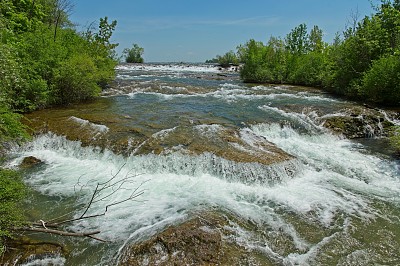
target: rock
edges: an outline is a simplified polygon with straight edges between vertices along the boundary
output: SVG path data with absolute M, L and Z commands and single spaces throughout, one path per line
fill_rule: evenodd
M 393 123 L 388 120 L 384 112 L 375 109 L 356 107 L 357 108 L 347 109 L 341 111 L 342 115 L 332 116 L 326 118 L 323 124 L 325 127 L 339 134 L 342 134 L 348 138 L 352 139 L 357 138 L 366 138 L 386 136 L 390 130 L 393 125 Z
M 256 252 L 247 250 L 223 235 L 229 234 L 226 228 L 229 224 L 229 219 L 224 215 L 213 213 L 202 213 L 179 225 L 169 227 L 162 232 L 151 238 L 140 243 L 135 243 L 125 248 L 119 258 L 118 266 L 133 265 L 269 265 L 265 258 L 259 257 Z
M 294 159 L 294 157 L 288 154 L 264 138 L 254 134 L 250 130 L 230 128 L 219 125 L 196 125 L 192 126 L 179 126 L 172 129 L 161 131 L 155 134 L 144 143 L 136 152 L 142 154 L 154 153 L 157 154 L 167 154 L 179 150 L 184 153 L 194 155 L 199 155 L 205 153 L 211 153 L 230 161 L 241 163 L 256 163 L 268 165 L 288 160 Z
M 185 163 L 183 162 L 180 168 L 181 173 L 189 174 L 196 172 L 200 166 L 202 172 L 208 172 L 227 179 L 247 183 L 272 184 L 294 176 L 298 173 L 298 166 L 296 158 L 282 150 L 262 137 L 255 134 L 250 129 L 239 129 L 226 127 L 219 125 L 206 125 L 180 126 L 159 132 L 153 135 L 136 150 L 136 154 L 154 154 L 168 156 L 172 156 L 182 154 L 186 156 L 192 156 L 192 161 Z M 175 171 L 180 160 L 178 158 L 174 163 L 170 170 Z M 170 165 L 162 165 L 162 168 L 168 169 Z
M 29 157 L 25 157 L 20 165 L 21 168 L 31 168 L 38 165 L 44 163 L 39 159 L 38 158 L 31 156 L 27 156 Z
M 0 264 L 5 266 L 12 265 L 23 265 L 27 263 L 31 263 L 33 261 L 44 259 L 48 261 L 52 258 L 56 260 L 62 260 L 63 255 L 65 255 L 66 251 L 62 245 L 55 243 L 45 242 L 41 242 L 30 239 L 25 237 L 18 239 L 9 241 L 7 244 L 7 250 L 0 259 Z M 39 265 L 37 264 L 28 264 L 31 265 Z M 45 264 L 48 265 L 53 265 L 51 264 Z

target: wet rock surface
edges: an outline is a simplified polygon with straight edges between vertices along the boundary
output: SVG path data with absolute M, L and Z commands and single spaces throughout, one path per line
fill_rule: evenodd
M 326 118 L 323 124 L 325 127 L 337 133 L 342 134 L 348 138 L 352 139 L 359 138 L 386 137 L 394 124 L 390 120 L 388 114 L 383 112 L 379 110 L 368 108 L 358 107 L 344 110 L 340 112 L 342 115 L 333 116 Z M 389 116 L 394 116 L 396 113 L 390 113 Z
M 44 265 L 54 265 L 50 262 L 52 258 L 61 257 L 67 252 L 62 245 L 55 243 L 35 241 L 26 237 L 14 240 L 10 240 L 7 244 L 7 249 L 3 256 L 0 259 L 0 264 L 5 266 L 30 264 L 34 261 L 44 261 L 48 260 L 49 264 Z M 42 265 L 33 263 L 32 265 Z
M 194 155 L 199 155 L 205 153 L 211 153 L 228 160 L 243 163 L 258 163 L 267 165 L 287 160 L 294 159 L 294 157 L 286 153 L 262 137 L 256 135 L 249 130 L 241 130 L 225 127 L 218 125 L 200 125 L 196 126 L 182 126 L 159 132 L 154 134 L 139 147 L 136 152 L 139 154 L 153 153 L 158 154 L 167 154 L 178 150 L 184 153 Z
M 139 243 L 135 243 L 125 248 L 120 257 L 118 263 L 119 266 L 135 265 L 273 265 L 266 258 L 254 251 L 248 250 L 229 239 L 229 219 L 225 215 L 214 213 L 202 213 L 195 216 L 179 225 L 172 226 L 148 240 Z
M 24 158 L 19 167 L 23 169 L 26 169 L 34 167 L 39 165 L 43 163 L 41 160 L 33 156 L 29 156 Z

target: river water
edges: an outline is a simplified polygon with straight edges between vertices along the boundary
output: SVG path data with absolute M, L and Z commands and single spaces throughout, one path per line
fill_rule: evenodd
M 29 144 L 13 149 L 10 154 L 10 166 L 18 165 L 25 156 L 35 156 L 45 163 L 26 172 L 25 181 L 32 189 L 27 210 L 34 219 L 52 219 L 66 212 L 75 217 L 82 213 L 82 208 L 89 200 L 97 183 L 105 182 L 114 176 L 122 185 L 115 192 L 105 192 L 109 197 L 92 204 L 89 214 L 103 213 L 107 205 L 117 202 L 124 202 L 109 207 L 106 215 L 69 224 L 67 230 L 101 231 L 98 237 L 110 241 L 106 244 L 82 238 L 48 238 L 64 243 L 70 251 L 66 257 L 46 258 L 57 265 L 114 265 L 123 247 L 135 241 L 149 238 L 169 225 L 181 222 L 191 213 L 198 211 L 217 210 L 228 212 L 253 224 L 253 228 L 244 228 L 232 221 L 230 238 L 250 252 L 255 252 L 264 256 L 266 265 L 400 265 L 400 164 L 387 154 L 384 140 L 377 138 L 353 141 L 332 133 L 323 127 L 321 122 L 324 117 L 344 115 L 343 110 L 357 105 L 310 88 L 243 84 L 235 71 L 221 71 L 209 65 L 160 64 L 122 65 L 117 68 L 116 83 L 95 102 L 33 113 L 28 118 L 39 123 L 47 123 L 54 132 L 37 135 Z M 188 140 L 178 136 L 188 128 L 205 131 L 201 140 L 206 146 L 221 129 L 235 130 L 245 142 L 255 138 L 265 139 L 294 157 L 295 173 L 288 177 L 284 171 L 258 173 L 258 182 L 248 181 L 246 171 L 252 171 L 256 162 L 238 163 L 225 161 L 219 165 L 219 171 L 213 171 L 209 164 L 216 156 L 208 152 L 195 155 L 181 152 Z M 177 136 L 170 144 L 161 143 L 157 150 L 142 150 L 150 138 L 162 140 L 171 132 L 175 132 Z M 134 200 L 123 201 L 135 192 L 144 192 Z M 70 132 L 68 138 L 62 135 L 66 131 Z M 237 175 L 245 178 L 232 178 Z

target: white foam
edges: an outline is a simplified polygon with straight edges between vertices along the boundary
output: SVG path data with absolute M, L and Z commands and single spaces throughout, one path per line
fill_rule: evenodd
M 262 106 L 260 106 L 259 109 L 269 112 L 273 112 L 278 114 L 295 122 L 300 124 L 308 130 L 314 133 L 322 132 L 326 131 L 321 122 L 319 122 L 319 118 L 318 114 L 314 111 L 309 112 L 305 113 L 287 112 L 276 107 L 273 107 L 266 105 Z
M 125 65 L 120 65 L 116 67 L 117 70 L 136 71 L 142 71 L 147 72 L 145 71 L 162 72 L 174 72 L 172 73 L 189 72 L 200 73 L 204 72 L 211 73 L 216 73 L 220 72 L 219 68 L 215 66 L 209 65 L 204 65 L 182 64 L 128 64 L 123 64 Z
M 73 116 L 72 116 L 68 119 L 72 121 L 73 121 L 78 124 L 82 127 L 88 127 L 92 129 L 97 132 L 104 133 L 108 132 L 109 128 L 107 126 L 94 123 L 90 122 L 90 121 Z
M 34 259 L 34 258 L 28 261 L 30 262 L 28 262 L 20 265 L 25 266 L 34 266 L 43 265 L 41 266 L 48 265 L 57 266 L 61 266 L 65 265 L 66 261 L 66 259 L 58 256 L 59 257 L 50 257 L 38 259 Z
M 281 126 L 277 124 L 260 124 L 252 127 L 255 133 L 265 137 L 270 141 L 274 143 L 287 152 L 294 155 L 311 167 L 310 170 L 328 183 L 338 185 L 343 188 L 362 193 L 366 193 L 380 198 L 384 197 L 387 201 L 392 201 L 395 196 L 400 194 L 399 169 L 396 162 L 391 162 L 377 157 L 362 153 L 358 145 L 348 140 L 327 133 L 316 135 L 301 135 L 291 128 L 287 126 Z

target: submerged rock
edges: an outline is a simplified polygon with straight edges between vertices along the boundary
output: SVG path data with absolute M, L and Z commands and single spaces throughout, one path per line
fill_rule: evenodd
M 264 257 L 259 255 L 257 252 L 248 250 L 229 239 L 228 234 L 229 220 L 227 216 L 214 213 L 204 213 L 198 215 L 179 225 L 169 227 L 162 232 L 151 238 L 142 242 L 133 244 L 125 248 L 119 258 L 118 263 L 119 266 L 132 265 L 270 265 L 271 263 Z

